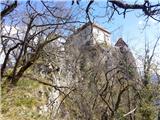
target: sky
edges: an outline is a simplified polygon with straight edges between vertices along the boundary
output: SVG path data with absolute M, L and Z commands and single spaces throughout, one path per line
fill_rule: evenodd
M 128 12 L 124 19 L 123 15 L 119 15 L 115 13 L 112 20 L 110 22 L 106 21 L 109 19 L 102 17 L 103 18 L 97 17 L 96 16 L 95 21 L 100 24 L 100 25 L 105 27 L 105 28 L 111 32 L 111 40 L 112 44 L 116 44 L 114 43 L 121 37 L 122 37 L 124 41 L 128 44 L 130 49 L 131 49 L 135 56 L 135 57 L 144 55 L 145 41 L 148 43 L 149 43 L 150 52 L 151 52 L 156 41 L 158 36 L 160 35 L 160 23 L 150 18 L 147 23 L 147 25 L 145 28 L 146 22 L 146 16 L 142 15 L 144 13 L 140 10 L 136 10 L 134 11 Z M 93 5 L 93 13 L 96 15 L 104 15 L 104 8 L 99 8 L 104 6 L 102 5 L 105 5 L 105 2 L 100 0 L 99 1 L 97 0 L 97 6 L 95 3 L 95 8 Z M 159 42 L 156 49 L 155 56 L 155 62 L 159 62 L 160 60 L 160 40 Z M 127 2 L 134 3 L 135 0 L 126 0 Z M 158 2 L 158 0 L 151 0 L 153 4 Z M 138 0 L 137 3 L 139 3 L 143 2 L 143 0 Z
M 111 32 L 111 39 L 113 44 L 116 42 L 119 37 L 123 37 L 125 41 L 129 44 L 131 44 L 128 46 L 135 46 L 135 44 L 137 44 L 136 47 L 141 47 L 140 44 L 141 42 L 142 44 L 144 43 L 144 39 L 147 38 L 148 40 L 155 41 L 154 39 L 160 34 L 160 23 L 158 23 L 154 20 L 149 18 L 148 25 L 144 30 L 145 23 L 146 25 L 145 19 L 146 17 L 141 14 L 143 14 L 141 10 L 137 10 L 133 11 L 127 13 L 125 18 L 124 19 L 123 15 L 119 15 L 115 13 L 112 20 L 109 22 L 108 23 L 108 18 L 105 16 L 104 18 L 105 12 L 105 8 L 104 8 L 106 4 L 106 0 L 95 0 L 95 2 L 91 7 L 91 14 L 95 17 L 91 20 L 99 24 L 109 31 Z M 81 0 L 80 5 L 83 9 L 86 8 L 87 4 L 89 0 Z M 141 3 L 145 0 L 123 0 L 129 3 L 133 3 L 136 1 L 138 2 L 136 3 Z M 158 0 L 151 0 L 152 3 L 157 3 Z M 77 7 L 78 8 L 76 4 L 74 4 L 75 8 Z M 69 5 L 72 7 L 73 7 L 70 3 Z M 82 17 L 85 18 L 85 16 Z
M 91 14 L 95 17 L 91 19 L 102 26 L 110 32 L 111 32 L 111 43 L 114 44 L 118 39 L 118 38 L 122 37 L 126 43 L 127 43 L 134 54 L 136 54 L 143 55 L 144 53 L 145 39 L 150 44 L 150 48 L 152 48 L 156 40 L 158 35 L 160 35 L 160 23 L 158 23 L 154 20 L 149 18 L 148 25 L 144 30 L 145 23 L 145 16 L 142 16 L 142 11 L 138 10 L 132 11 L 127 13 L 125 18 L 121 15 L 119 15 L 115 13 L 112 20 L 109 23 L 107 17 L 103 17 L 105 14 L 105 8 L 104 8 L 106 4 L 105 0 L 95 0 L 94 4 L 91 7 Z M 67 1 L 68 7 L 76 11 L 76 9 L 80 9 L 84 12 L 85 9 L 89 0 L 81 0 L 79 7 L 77 4 L 71 5 L 71 0 L 55 0 L 57 2 L 61 1 L 65 2 Z M 78 15 L 82 14 L 79 19 L 83 21 L 85 20 L 85 13 L 80 13 L 76 12 L 74 13 Z M 126 2 L 133 3 L 136 1 L 138 2 L 136 3 L 141 3 L 145 0 L 126 0 Z M 39 0 L 35 0 L 33 1 L 37 3 L 36 6 L 41 7 L 40 3 L 39 5 Z M 160 45 L 159 45 L 156 51 L 158 55 L 160 50 Z M 152 3 L 157 3 L 158 0 L 151 0 Z M 26 2 L 23 0 L 19 0 L 20 3 Z M 22 10 L 24 8 L 18 8 Z M 157 61 L 160 61 L 157 57 Z
M 160 23 L 152 19 L 149 19 L 147 23 L 147 25 L 145 28 L 146 22 L 146 16 L 144 16 L 142 11 L 140 10 L 135 10 L 127 13 L 124 19 L 123 15 L 119 15 L 115 13 L 112 20 L 109 22 L 108 23 L 108 19 L 105 15 L 105 11 L 106 1 L 104 0 L 95 0 L 95 2 L 91 7 L 91 14 L 95 17 L 91 19 L 102 26 L 110 32 L 111 32 L 111 43 L 114 45 L 119 38 L 122 37 L 125 42 L 129 45 L 129 47 L 132 51 L 135 57 L 144 56 L 145 48 L 145 42 L 148 43 L 149 43 L 150 52 L 152 52 L 153 47 L 157 39 L 157 38 L 160 34 Z M 157 46 L 155 54 L 155 58 L 154 62 L 159 62 L 160 60 L 160 41 Z M 145 0 L 122 0 L 128 3 L 133 3 L 136 1 L 138 2 L 136 3 L 143 3 L 144 1 Z M 86 8 L 87 4 L 85 2 L 89 0 L 81 0 L 82 3 L 79 3 Z M 150 0 L 153 4 L 158 2 L 158 0 Z

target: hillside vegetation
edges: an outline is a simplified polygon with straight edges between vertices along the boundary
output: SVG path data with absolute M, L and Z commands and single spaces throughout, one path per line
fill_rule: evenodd
M 51 88 L 38 82 L 34 80 L 22 77 L 18 82 L 16 87 L 12 88 L 8 88 L 6 85 L 2 84 L 1 94 L 2 94 L 1 108 L 2 118 L 1 120 L 49 120 L 50 116 L 45 110 L 46 109 L 45 106 L 47 104 L 47 100 L 49 95 L 49 92 Z M 38 79 L 38 76 L 37 77 Z

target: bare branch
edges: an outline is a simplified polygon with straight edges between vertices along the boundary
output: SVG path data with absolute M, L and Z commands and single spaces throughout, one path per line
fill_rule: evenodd
M 151 5 L 151 3 L 147 0 L 143 2 L 145 3 L 141 4 L 135 4 L 137 3 L 131 4 L 125 3 L 124 1 L 116 0 L 109 0 L 109 1 L 112 5 L 114 10 L 115 9 L 117 12 L 117 8 L 116 7 L 123 9 L 124 9 L 123 14 L 125 18 L 126 10 L 130 9 L 135 10 L 142 10 L 144 14 L 144 15 L 148 16 L 157 21 L 160 22 L 160 19 L 158 19 L 155 17 L 154 17 L 155 15 L 158 16 L 160 11 L 159 6 L 160 8 L 160 3 L 154 4 L 156 5 Z
M 1 19 L 12 12 L 17 6 L 17 0 L 15 0 L 15 2 L 9 5 L 3 10 L 1 12 Z
M 89 14 L 89 10 L 91 5 L 93 4 L 94 0 L 90 0 L 89 4 L 87 5 L 86 12 L 87 16 L 89 20 L 90 23 L 91 21 Z

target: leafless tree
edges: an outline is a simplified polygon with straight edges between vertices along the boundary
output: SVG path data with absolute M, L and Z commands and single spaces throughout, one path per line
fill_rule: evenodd
M 116 12 L 119 15 L 123 15 L 125 19 L 125 15 L 126 16 L 128 12 L 132 12 L 134 10 L 141 10 L 144 16 L 146 16 L 146 20 L 147 22 L 149 18 L 151 18 L 157 21 L 158 22 L 160 22 L 159 13 L 160 15 L 160 5 L 159 1 L 153 3 L 152 1 L 148 0 L 144 0 L 144 2 L 142 3 L 138 3 L 138 1 L 134 0 L 136 1 L 132 3 L 126 2 L 122 0 L 106 0 L 106 6 L 105 6 L 107 10 L 106 9 L 106 13 L 107 11 L 111 14 L 107 14 L 108 16 L 108 21 L 110 21 Z M 91 11 L 92 6 L 95 2 L 94 0 L 90 0 L 87 5 L 86 10 L 86 14 L 89 21 L 91 21 L 91 20 L 90 16 L 93 16 L 91 15 L 90 14 L 90 9 Z
M 41 8 L 36 8 L 35 5 L 37 3 L 28 1 L 27 2 L 22 4 L 22 6 L 21 5 L 19 9 L 23 9 L 21 7 L 26 7 L 25 8 L 25 9 L 22 13 L 17 11 L 16 11 L 18 19 L 16 19 L 11 13 L 9 17 L 10 17 L 10 21 L 7 21 L 7 23 L 3 23 L 2 26 L 2 40 L 1 40 L 3 52 L 5 53 L 5 58 L 1 68 L 1 73 L 2 77 L 7 75 L 4 74 L 8 63 L 10 61 L 12 62 L 13 68 L 11 74 L 9 74 L 7 78 L 10 80 L 11 84 L 16 85 L 17 82 L 28 68 L 33 65 L 33 64 L 39 57 L 44 47 L 49 43 L 65 35 L 63 34 L 65 30 L 69 30 L 69 25 L 72 23 L 76 23 L 81 21 L 76 21 L 73 19 L 71 11 L 67 8 L 63 2 L 61 4 L 55 3 L 52 4 L 49 2 L 42 1 L 38 4 L 41 4 Z M 15 33 L 13 33 L 13 29 Z M 7 24 L 10 23 L 10 25 Z

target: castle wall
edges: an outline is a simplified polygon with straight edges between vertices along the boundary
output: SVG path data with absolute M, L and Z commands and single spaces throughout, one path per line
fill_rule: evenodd
M 100 29 L 100 28 L 92 26 L 87 26 L 87 27 L 83 29 L 78 31 L 74 34 L 69 37 L 68 40 L 67 44 L 71 46 L 74 46 L 75 48 L 79 48 L 83 45 L 93 45 L 106 43 L 105 44 L 111 45 L 110 38 L 110 34 L 106 32 L 105 31 Z
M 107 33 L 97 28 L 93 28 L 93 43 L 95 44 L 99 43 L 97 44 L 101 44 L 105 43 L 109 45 L 111 44 L 110 41 L 110 35 Z

